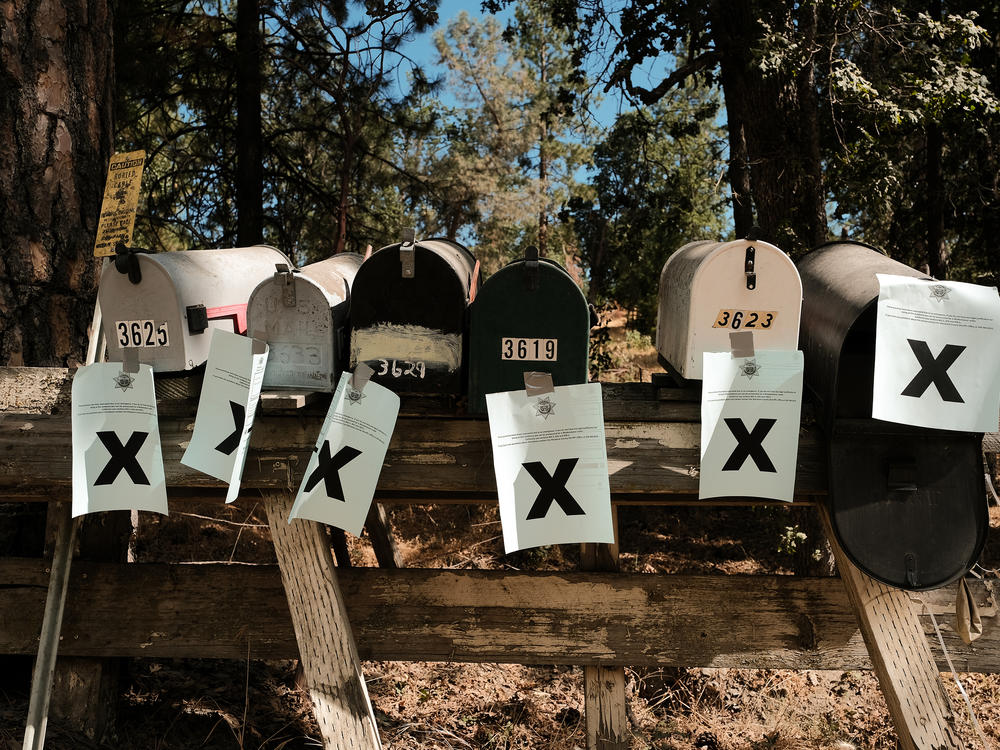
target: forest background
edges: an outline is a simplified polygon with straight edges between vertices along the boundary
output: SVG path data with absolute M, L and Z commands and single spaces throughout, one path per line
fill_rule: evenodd
M 666 256 L 689 240 L 758 234 L 795 257 L 836 235 L 866 242 L 939 277 L 995 284 L 1000 271 L 998 103 L 1000 96 L 1000 8 L 996 3 L 733 0 L 706 2 L 620 2 L 616 0 L 487 0 L 479 13 L 441 18 L 437 0 L 356 3 L 314 0 L 137 0 L 3 2 L 0 126 L 0 249 L 0 362 L 68 365 L 80 359 L 93 302 L 95 267 L 89 256 L 109 153 L 144 148 L 149 156 L 135 244 L 156 251 L 272 243 L 301 263 L 397 241 L 401 227 L 416 226 L 418 236 L 452 237 L 468 245 L 490 271 L 536 244 L 544 255 L 578 267 L 592 302 L 614 302 L 632 313 L 632 326 L 648 333 L 654 324 L 657 277 Z

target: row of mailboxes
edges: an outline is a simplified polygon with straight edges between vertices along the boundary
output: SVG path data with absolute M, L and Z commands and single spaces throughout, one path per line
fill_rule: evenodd
M 210 327 L 221 326 L 267 339 L 271 348 L 264 386 L 332 390 L 341 370 L 363 362 L 373 369 L 372 378 L 398 392 L 458 394 L 468 386 L 470 412 L 483 412 L 486 393 L 521 388 L 525 370 L 550 372 L 555 386 L 587 382 L 591 315 L 581 289 L 560 265 L 531 254 L 504 267 L 481 284 L 478 264 L 468 249 L 448 239 L 414 240 L 410 237 L 363 258 L 348 253 L 296 270 L 281 252 L 270 247 L 127 255 L 103 272 L 99 295 L 111 359 L 131 347 L 158 372 L 191 370 L 207 359 Z M 845 552 L 865 571 L 888 584 L 914 589 L 936 587 L 962 574 L 976 559 L 985 541 L 987 524 L 979 435 L 906 427 L 871 419 L 878 273 L 921 277 L 917 272 L 862 244 L 839 242 L 815 249 L 796 265 L 776 247 L 761 241 L 693 242 L 673 253 L 661 272 L 657 347 L 663 364 L 680 379 L 700 379 L 703 352 L 731 350 L 735 333 L 753 332 L 756 349 L 803 349 L 806 386 L 818 407 L 817 419 L 828 437 L 829 507 L 834 529 Z
M 533 370 L 551 373 L 555 386 L 587 382 L 591 311 L 578 285 L 561 266 L 532 252 L 498 271 L 482 285 L 478 262 L 462 244 L 444 239 L 415 240 L 411 237 L 364 257 L 345 253 L 296 270 L 280 251 L 267 247 L 152 254 L 130 253 L 124 262 L 108 266 L 102 276 L 99 294 L 111 359 L 121 359 L 125 349 L 137 349 L 140 360 L 160 373 L 188 371 L 206 362 L 210 327 L 223 327 L 267 340 L 270 348 L 263 387 L 332 391 L 342 370 L 364 362 L 373 370 L 372 379 L 398 392 L 459 395 L 468 387 L 471 411 L 485 412 L 485 393 L 523 387 L 523 372 Z
M 877 301 L 880 289 L 877 273 L 931 279 L 861 243 L 837 242 L 824 245 L 805 255 L 796 266 L 781 250 L 764 242 L 741 240 L 727 243 L 697 242 L 683 246 L 668 259 L 661 274 L 656 348 L 662 365 L 680 382 L 702 378 L 702 353 L 735 350 L 730 333 L 752 331 L 755 349 L 802 349 L 805 362 L 804 385 L 817 407 L 817 419 L 827 438 L 828 505 L 834 531 L 844 552 L 864 571 L 888 585 L 914 590 L 935 588 L 958 578 L 975 563 L 985 543 L 988 521 L 981 457 L 981 434 L 911 427 L 872 419 Z

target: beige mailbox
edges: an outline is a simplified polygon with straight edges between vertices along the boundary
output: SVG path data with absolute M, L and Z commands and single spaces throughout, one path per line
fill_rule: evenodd
M 363 257 L 354 253 L 341 253 L 297 270 L 279 264 L 271 278 L 260 283 L 250 296 L 247 308 L 248 332 L 257 337 L 263 337 L 269 344 L 269 354 L 263 382 L 264 389 L 273 388 L 333 392 L 346 362 L 350 289 Z
M 207 360 L 211 338 L 207 329 L 214 327 L 242 334 L 246 332 L 246 306 L 251 292 L 263 280 L 273 275 L 276 263 L 289 264 L 287 257 L 277 249 L 266 245 L 243 248 L 150 253 L 128 252 L 106 266 L 101 277 L 98 294 L 109 359 L 121 360 L 125 348 L 137 349 L 139 362 L 150 364 L 155 372 L 183 372 L 199 366 Z
M 669 257 L 660 274 L 657 349 L 660 361 L 667 370 L 685 380 L 702 379 L 703 352 L 731 351 L 730 334 L 737 331 L 752 331 L 755 349 L 792 350 L 797 348 L 802 295 L 802 287 L 797 269 L 789 257 L 775 246 L 762 241 L 738 240 L 727 242 L 697 241 L 683 246 Z

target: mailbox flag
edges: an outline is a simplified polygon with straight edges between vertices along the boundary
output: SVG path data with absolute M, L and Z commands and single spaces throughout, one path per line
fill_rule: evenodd
M 793 500 L 803 382 L 803 354 L 799 351 L 779 351 L 757 350 L 753 357 L 734 357 L 731 352 L 704 353 L 699 498 L 730 496 L 760 497 L 789 501 Z
M 254 339 L 219 329 L 211 329 L 212 338 L 192 437 L 181 460 L 182 464 L 229 483 L 226 502 L 232 502 L 237 498 L 257 404 L 259 399 L 267 357 L 267 346 L 255 345 Z
M 555 387 L 553 392 L 529 397 L 524 389 L 486 394 L 505 552 L 543 545 L 585 542 L 614 543 L 614 537 L 604 429 L 602 391 L 599 383 Z
M 1000 300 L 996 288 L 958 282 L 931 281 L 894 275 L 877 274 L 880 288 L 877 307 L 872 416 L 877 419 L 929 428 L 977 432 L 997 430 L 1000 409 Z
M 351 386 L 351 373 L 344 372 L 341 376 L 288 519 L 301 518 L 327 523 L 356 535 L 360 535 L 372 502 L 384 459 L 398 415 L 400 400 L 392 391 L 370 380 L 359 390 Z
M 157 420 L 156 403 L 151 366 L 139 364 L 137 373 L 126 372 L 121 363 L 99 363 L 82 367 L 75 373 L 72 389 L 73 488 L 72 513 L 74 517 L 90 512 L 112 510 L 145 510 L 167 514 L 167 499 Z

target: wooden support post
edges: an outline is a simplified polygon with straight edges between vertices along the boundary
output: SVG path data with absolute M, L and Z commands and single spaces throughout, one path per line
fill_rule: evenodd
M 294 499 L 290 493 L 264 490 L 263 495 L 274 545 L 305 674 L 324 745 L 328 750 L 381 748 L 378 730 L 331 554 L 329 540 L 319 523 L 297 519 L 291 525 L 287 521 Z
M 931 748 L 936 750 L 965 748 L 964 744 L 954 729 L 954 716 L 924 631 L 907 592 L 884 585 L 865 574 L 852 563 L 837 543 L 826 507 L 820 506 L 819 511 L 836 560 L 837 568 L 846 588 L 897 733 L 900 746 L 905 750 Z
M 39 750 L 44 747 L 48 711 L 61 627 L 77 527 L 76 522 L 71 517 L 71 507 L 68 501 L 53 502 L 51 507 L 54 531 L 53 557 L 50 568 L 50 578 L 36 660 L 32 680 L 28 715 L 23 744 L 24 750 Z
M 627 722 L 624 666 L 584 666 L 585 721 L 588 750 L 628 750 L 631 746 L 628 736 Z M 581 567 L 585 570 L 615 572 L 619 571 L 618 541 L 613 545 L 588 543 L 581 545 Z M 612 514 L 615 538 L 618 539 L 617 508 L 612 506 Z
M 397 569 L 403 567 L 402 558 L 394 539 L 388 512 L 383 505 L 374 502 L 369 511 L 366 521 L 365 526 L 377 560 L 380 567 L 388 569 Z

